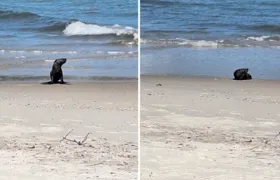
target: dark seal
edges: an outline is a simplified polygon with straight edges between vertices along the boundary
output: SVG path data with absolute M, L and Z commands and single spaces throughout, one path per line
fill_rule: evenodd
M 62 65 L 65 63 L 66 63 L 67 59 L 65 58 L 58 58 L 60 59 L 56 59 L 53 64 L 52 69 L 50 73 L 50 75 L 51 81 L 43 83 L 41 84 L 54 84 L 59 83 L 59 79 L 60 80 L 60 84 L 66 84 L 66 82 L 64 82 L 63 77 Z
M 249 69 L 247 68 L 243 68 L 235 70 L 233 76 L 234 74 L 234 80 L 248 80 L 252 79 L 252 76 L 248 73 Z

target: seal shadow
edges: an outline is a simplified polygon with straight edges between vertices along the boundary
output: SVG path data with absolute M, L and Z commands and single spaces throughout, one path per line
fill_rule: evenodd
M 239 81 L 248 81 L 252 79 L 243 79 L 241 80 L 233 78 L 232 80 Z
M 64 81 L 63 83 L 59 82 L 53 83 L 50 81 L 47 82 L 43 82 L 39 84 L 46 85 L 51 85 L 55 84 L 66 85 L 73 85 L 71 83 L 67 82 Z

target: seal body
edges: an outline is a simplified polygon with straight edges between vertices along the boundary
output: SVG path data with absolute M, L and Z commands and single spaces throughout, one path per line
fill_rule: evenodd
M 58 83 L 59 79 L 62 84 L 64 83 L 63 76 L 62 66 L 65 62 L 66 64 L 67 59 L 65 58 L 59 58 L 61 59 L 56 59 L 53 64 L 52 69 L 50 73 L 50 77 L 51 79 L 50 83 L 52 84 L 54 83 Z
M 234 79 L 237 80 L 248 80 L 252 79 L 252 78 L 251 74 L 248 73 L 249 69 L 247 68 L 243 68 L 235 70 L 233 76 L 234 74 Z

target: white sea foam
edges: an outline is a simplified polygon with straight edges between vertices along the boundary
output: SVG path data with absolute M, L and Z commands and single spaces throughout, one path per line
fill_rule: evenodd
M 27 57 L 23 56 L 16 56 L 15 59 L 25 59 Z
M 48 62 L 54 62 L 54 60 L 46 59 L 43 61 Z
M 280 42 L 280 36 L 251 36 L 249 37 L 241 38 L 226 40 L 191 40 L 179 38 L 173 39 L 162 39 L 154 40 L 140 39 L 142 44 L 153 44 L 157 46 L 174 46 L 174 45 L 191 47 L 198 48 L 216 48 L 237 47 L 242 47 L 240 48 L 249 47 L 268 47 L 275 48 L 279 46 Z
M 128 54 L 137 54 L 137 52 L 135 51 L 129 51 Z
M 271 37 L 269 36 L 257 36 L 259 37 L 249 36 L 251 37 L 247 37 L 246 40 L 250 40 L 259 41 L 263 41 Z
M 2 49 L 1 51 L 0 49 L 0 53 L 19 53 L 21 54 L 26 53 L 41 54 L 45 53 L 48 54 L 50 53 L 55 54 L 76 54 L 79 52 L 75 51 L 51 51 L 35 50 L 8 50 Z
M 97 51 L 94 53 L 99 54 L 104 54 L 104 51 Z
M 38 54 L 42 54 L 44 52 L 40 50 L 36 50 L 34 51 L 33 52 L 33 53 Z
M 217 48 L 219 43 L 218 41 L 212 41 L 200 40 L 196 41 L 190 40 L 186 40 L 177 44 L 182 45 L 189 45 L 193 47 L 208 47 Z
M 108 51 L 108 54 L 125 54 L 125 52 L 112 51 Z
M 138 39 L 138 35 L 136 29 L 135 29 L 131 27 L 123 27 L 117 24 L 112 26 L 101 26 L 93 24 L 88 24 L 78 21 L 74 22 L 73 22 L 66 27 L 63 32 L 64 34 L 68 36 L 81 35 L 99 35 L 114 34 L 118 36 L 125 35 L 130 35 L 134 36 L 134 39 Z
M 141 43 L 145 44 L 149 42 L 148 40 L 141 38 L 140 39 L 140 43 Z
M 202 47 L 216 48 L 223 42 L 221 41 L 215 41 L 197 40 L 190 40 L 179 38 L 181 39 L 177 38 L 174 40 L 167 40 L 163 39 L 159 40 L 151 40 L 141 39 L 141 43 L 146 44 L 154 44 L 171 45 L 180 45 L 184 46 L 199 47 L 197 48 Z

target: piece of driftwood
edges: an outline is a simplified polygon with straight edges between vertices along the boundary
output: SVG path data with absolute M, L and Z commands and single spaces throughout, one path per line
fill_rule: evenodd
M 67 137 L 73 130 L 73 129 L 69 131 L 60 141 L 60 142 L 64 140 L 66 140 L 72 142 L 73 142 L 79 145 L 83 145 L 86 141 L 90 133 L 87 133 L 85 137 L 84 137 L 82 141 L 78 141 L 75 139 L 68 139 Z

